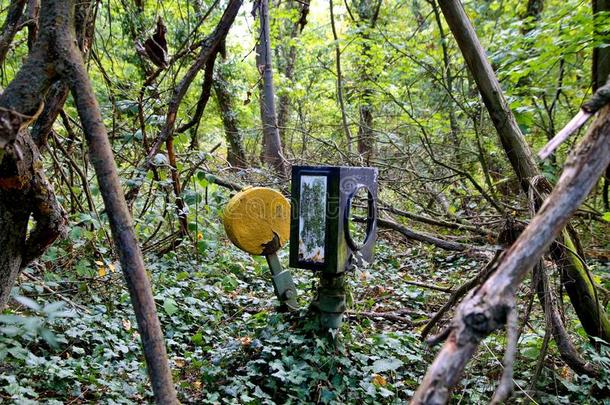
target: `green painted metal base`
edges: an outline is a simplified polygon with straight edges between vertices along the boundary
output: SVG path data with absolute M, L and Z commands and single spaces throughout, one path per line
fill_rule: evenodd
M 319 312 L 320 320 L 320 325 L 323 330 L 332 329 L 337 329 L 342 325 L 343 315 L 346 309 L 345 279 L 343 275 L 336 277 L 332 277 L 322 274 L 320 278 L 320 283 L 318 287 L 317 296 L 311 306 Z
M 346 310 L 345 275 L 338 276 L 321 273 L 316 297 L 310 307 L 318 312 L 321 330 L 337 329 L 341 326 L 343 319 L 343 315 Z M 290 311 L 298 310 L 297 295 L 296 287 L 292 278 L 290 271 L 283 269 L 278 257 L 275 253 L 266 255 L 267 262 L 271 271 L 273 284 L 275 293 L 281 305 Z

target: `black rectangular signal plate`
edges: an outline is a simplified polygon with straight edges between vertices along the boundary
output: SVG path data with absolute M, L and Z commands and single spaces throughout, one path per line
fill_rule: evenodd
M 375 204 L 377 196 L 377 170 L 372 168 L 351 167 L 315 166 L 292 166 L 290 248 L 289 263 L 291 267 L 307 269 L 334 274 L 342 273 L 346 268 L 352 252 L 346 241 L 344 224 L 350 196 L 362 185 L 370 191 Z M 371 236 L 358 252 L 358 256 L 368 262 L 372 261 L 372 255 L 376 234 L 376 222 L 373 222 Z

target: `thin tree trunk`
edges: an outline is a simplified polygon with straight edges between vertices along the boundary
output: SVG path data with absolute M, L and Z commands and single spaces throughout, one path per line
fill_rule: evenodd
M 610 44 L 604 44 L 607 46 L 593 48 L 592 72 L 593 92 L 605 85 L 609 78 L 610 74 Z M 603 187 L 602 188 L 602 197 L 605 211 L 610 211 L 610 165 L 606 170 Z M 592 7 L 594 16 L 601 12 L 610 12 L 610 0 L 592 0 Z M 599 35 L 604 33 L 595 32 L 594 35 Z
M 437 0 L 432 0 L 430 4 L 431 4 L 439 32 L 441 49 L 443 54 L 443 63 L 444 67 L 443 72 L 443 79 L 445 83 L 447 93 L 450 95 L 453 91 L 453 76 L 449 54 L 447 36 L 442 24 L 440 14 L 438 7 Z M 460 141 L 458 136 L 459 132 L 459 128 L 458 121 L 455 114 L 455 104 L 451 96 L 449 97 L 448 110 L 449 120 L 451 133 L 450 134 L 451 141 L 454 145 L 459 155 Z M 461 160 L 458 154 L 458 162 L 461 168 Z
M 509 160 L 525 192 L 529 191 L 529 179 L 539 174 L 538 168 L 531 151 L 503 95 L 502 89 L 472 26 L 459 0 L 445 0 L 439 2 L 440 7 L 451 30 L 462 52 L 464 58 L 473 75 L 481 94 L 482 98 L 500 138 L 501 142 Z
M 22 17 L 26 1 L 27 0 L 13 0 L 9 7 L 4 24 L 0 32 L 0 65 L 4 61 L 16 34 L 19 29 L 21 17 Z
M 40 19 L 41 32 L 35 46 L 17 75 L 0 97 L 1 114 L 5 124 L 0 132 L 0 144 L 4 153 L 0 167 L 0 206 L 2 213 L 0 220 L 3 247 L 0 251 L 0 265 L 9 264 L 0 268 L 2 284 L 0 302 L 6 302 L 6 293 L 20 268 L 42 253 L 51 242 L 60 235 L 65 223 L 65 215 L 57 203 L 52 190 L 45 177 L 36 144 L 24 129 L 42 110 L 42 101 L 52 84 L 64 79 L 72 91 L 89 145 L 90 159 L 96 170 L 99 184 L 120 256 L 122 268 L 131 294 L 156 399 L 160 403 L 177 403 L 165 352 L 164 340 L 156 313 L 150 282 L 144 268 L 143 261 L 123 196 L 110 145 L 97 103 L 84 64 L 75 33 L 75 0 L 43 0 Z M 27 221 L 31 214 L 37 225 L 26 239 Z
M 374 156 L 374 150 L 375 140 L 373 130 L 373 108 L 371 102 L 370 103 L 373 94 L 371 89 L 365 89 L 362 96 L 361 104 L 359 107 L 359 126 L 357 143 L 358 147 L 358 152 L 366 165 L 369 165 Z
M 39 23 L 40 4 L 40 0 L 28 0 L 27 11 L 27 21 L 26 25 L 28 28 L 28 49 L 32 49 L 38 35 Z
M 213 86 L 224 127 L 227 144 L 227 160 L 232 166 L 242 168 L 247 166 L 247 160 L 242 138 L 237 117 L 237 113 L 233 106 L 233 97 L 231 93 L 227 88 L 228 84 L 227 79 L 223 72 L 223 68 L 221 65 L 217 71 L 217 80 L 215 80 Z
M 278 128 L 276 111 L 275 106 L 275 90 L 273 82 L 272 55 L 270 41 L 269 12 L 269 5 L 268 0 L 259 0 L 258 7 L 260 26 L 260 32 L 259 41 L 257 45 L 257 65 L 262 78 L 260 86 L 260 104 L 261 120 L 263 128 L 263 149 L 262 160 L 276 171 L 280 176 L 286 176 L 286 162 L 282 153 L 282 145 Z
M 296 62 L 297 48 L 292 42 L 303 30 L 307 22 L 307 16 L 309 12 L 309 5 L 308 0 L 301 3 L 293 2 L 289 2 L 287 6 L 299 11 L 300 17 L 297 22 L 288 21 L 291 24 L 290 33 L 291 44 L 285 57 L 285 65 L 283 71 L 286 78 L 290 83 L 294 83 L 294 67 Z M 290 108 L 290 97 L 285 93 L 280 95 L 278 102 L 278 123 L 280 138 L 283 148 L 286 148 L 287 139 L 286 138 L 286 129 Z
M 359 116 L 359 128 L 357 138 L 358 153 L 366 165 L 369 165 L 371 160 L 374 156 L 375 140 L 373 130 L 373 107 L 372 103 L 373 93 L 371 86 L 371 81 L 377 79 L 370 74 L 373 69 L 371 51 L 371 41 L 370 32 L 376 25 L 381 5 L 381 1 L 372 2 L 369 0 L 361 0 L 356 7 L 359 18 L 357 22 L 359 26 L 359 33 L 362 44 L 362 50 L 360 55 L 359 68 L 359 79 L 360 83 L 364 88 L 360 95 Z
M 347 142 L 347 147 L 349 153 L 352 149 L 352 137 L 348 122 L 345 104 L 343 94 L 343 80 L 341 66 L 341 53 L 338 41 L 338 37 L 335 25 L 333 6 L 333 1 L 329 0 L 330 16 L 331 25 L 333 36 L 335 43 L 335 57 L 337 81 L 337 96 L 339 103 L 341 114 L 343 130 L 344 130 Z
M 607 43 L 605 47 L 597 47 L 593 49 L 592 73 L 593 81 L 593 90 L 595 91 L 599 88 L 605 85 L 610 75 L 610 47 Z M 603 12 L 610 12 L 610 0 L 592 0 L 593 15 Z M 603 35 L 608 33 L 603 33 L 595 32 L 595 35 Z
M 156 310 L 151 284 L 145 269 L 142 255 L 137 240 L 131 218 L 122 190 L 112 150 L 95 95 L 80 51 L 77 46 L 73 30 L 68 26 L 59 32 L 55 51 L 61 62 L 58 66 L 63 77 L 69 84 L 89 148 L 89 158 L 95 170 L 100 190 L 109 218 L 112 233 L 120 259 L 121 267 L 127 283 L 139 328 L 153 389 L 157 403 L 170 404 L 178 403 L 167 359 L 164 338 Z M 57 10 L 57 14 L 63 16 L 63 22 L 74 22 L 74 0 L 45 0 L 42 5 Z

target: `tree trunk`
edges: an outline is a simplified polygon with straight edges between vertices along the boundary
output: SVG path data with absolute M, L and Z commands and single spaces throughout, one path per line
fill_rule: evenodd
M 75 33 L 75 0 L 43 0 L 40 18 L 40 35 L 32 51 L 15 78 L 0 97 L 0 112 L 3 125 L 0 132 L 0 145 L 3 155 L 0 167 L 0 231 L 3 247 L 0 251 L 1 276 L 0 303 L 6 302 L 6 295 L 20 268 L 39 255 L 59 236 L 65 223 L 65 215 L 57 203 L 52 190 L 44 175 L 37 146 L 25 129 L 42 111 L 44 98 L 52 84 L 64 79 L 71 89 L 89 146 L 90 159 L 96 171 L 101 193 L 105 203 L 138 323 L 153 388 L 157 402 L 173 404 L 177 402 L 166 355 L 163 336 L 157 316 L 152 291 L 121 188 L 110 144 L 85 66 Z M 26 238 L 27 224 L 31 214 L 37 225 Z M 80 6 L 89 4 L 81 1 Z
M 494 274 L 460 304 L 450 328 L 436 339 L 446 339 L 445 344 L 428 370 L 420 386 L 412 399 L 412 404 L 442 404 L 448 401 L 451 389 L 458 381 L 467 363 L 472 357 L 481 341 L 491 333 L 503 327 L 509 318 L 514 321 L 516 308 L 515 295 L 522 281 L 568 223 L 571 216 L 587 197 L 610 162 L 610 106 L 606 106 L 600 111 L 599 116 L 589 129 L 585 137 L 566 164 L 557 185 L 530 223 L 512 246 L 508 249 Z M 512 375 L 503 375 L 502 380 L 512 382 Z M 511 367 L 513 359 L 509 358 L 510 365 L 505 363 L 505 371 Z
M 593 92 L 605 85 L 610 75 L 610 45 L 608 44 L 604 47 L 597 47 L 593 49 L 592 72 Z M 603 203 L 605 211 L 610 211 L 610 165 L 606 170 L 602 192 Z M 610 0 L 592 0 L 592 7 L 594 16 L 600 12 L 610 12 Z M 596 32 L 593 33 L 596 35 L 604 34 Z
M 269 7 L 268 0 L 260 0 L 258 9 L 260 24 L 260 32 L 259 41 L 257 45 L 257 66 L 262 78 L 260 86 L 260 104 L 261 120 L 263 128 L 263 149 L 262 160 L 276 171 L 280 176 L 286 176 L 286 162 L 282 153 L 282 146 L 277 123 L 277 119 L 275 105 L 275 91 L 273 81 L 273 74 L 271 56 L 270 34 L 269 21 Z
M 38 148 L 27 131 L 27 127 L 40 113 L 45 95 L 57 77 L 52 65 L 47 62 L 47 45 L 52 32 L 46 32 L 33 50 L 15 77 L 0 96 L 0 114 L 3 125 L 0 130 L 0 231 L 2 246 L 0 250 L 0 310 L 6 305 L 12 287 L 21 269 L 46 249 L 63 231 L 65 224 L 65 214 L 57 202 L 54 194 L 44 174 Z M 32 214 L 37 224 L 28 238 L 27 231 L 27 224 Z M 54 30 L 53 15 L 49 15 L 41 21 Z
M 20 22 L 25 6 L 26 0 L 13 0 L 9 7 L 4 24 L 0 32 L 0 64 L 3 63 L 9 50 L 15 36 L 20 26 Z
M 0 192 L 0 246 L 2 246 L 0 253 L 0 309 L 4 308 L 10 297 L 10 293 L 21 268 L 27 232 L 27 226 L 31 211 L 30 209 L 25 208 L 24 201 L 20 200 L 16 201 L 9 196 L 4 192 Z
M 461 168 L 462 160 L 460 156 L 460 150 L 459 129 L 458 121 L 455 112 L 455 104 L 451 95 L 453 91 L 453 81 L 454 79 L 451 67 L 451 63 L 449 55 L 447 36 L 441 21 L 440 13 L 438 7 L 437 0 L 432 0 L 430 3 L 432 7 L 439 33 L 440 39 L 440 43 L 443 55 L 443 78 L 448 95 L 450 95 L 448 105 L 448 111 L 450 127 L 450 141 L 455 147 L 455 153 L 459 155 L 457 161 Z
M 375 28 L 377 21 L 381 5 L 381 1 L 360 0 L 356 5 L 356 8 L 359 19 L 356 23 L 359 27 L 359 34 L 362 45 L 359 64 L 359 79 L 360 85 L 364 87 L 360 94 L 359 107 L 359 127 L 357 138 L 358 153 L 365 164 L 369 165 L 374 155 L 375 139 L 373 129 L 373 107 L 372 103 L 373 93 L 371 86 L 371 82 L 377 79 L 372 73 L 373 68 L 371 50 L 371 31 Z
M 307 16 L 309 12 L 309 5 L 308 0 L 301 3 L 293 2 L 289 2 L 287 6 L 294 10 L 298 10 L 299 14 L 299 20 L 295 22 L 289 21 L 290 26 L 289 31 L 289 36 L 291 41 L 287 51 L 284 49 L 285 64 L 283 67 L 283 72 L 286 78 L 290 83 L 294 83 L 294 67 L 296 62 L 297 48 L 292 42 L 303 30 L 307 22 Z M 287 139 L 286 138 L 286 129 L 290 108 L 290 98 L 288 94 L 282 93 L 278 100 L 278 124 L 281 142 L 283 147 L 286 148 Z
M 223 70 L 223 66 L 219 66 L 217 70 L 217 80 L 215 80 L 213 85 L 223 124 L 227 143 L 227 160 L 232 166 L 242 168 L 247 166 L 247 162 L 246 155 L 238 123 L 237 114 L 233 106 L 233 98 L 232 94 L 228 89 L 229 84 Z
M 331 25 L 333 36 L 335 43 L 335 55 L 336 73 L 337 79 L 336 83 L 337 87 L 337 96 L 341 114 L 343 130 L 345 134 L 347 143 L 347 149 L 351 154 L 352 148 L 352 137 L 347 118 L 346 108 L 343 93 L 343 79 L 341 65 L 341 54 L 337 32 L 335 25 L 333 0 L 329 0 L 330 16 Z
M 508 158 L 525 192 L 529 191 L 529 179 L 539 174 L 538 168 L 531 151 L 525 140 L 505 99 L 501 87 L 472 26 L 459 0 L 447 0 L 438 2 L 451 30 L 459 46 L 463 56 L 476 82 L 485 105 L 496 129 Z
M 497 131 L 506 154 L 519 180 L 523 190 L 528 193 L 534 178 L 542 177 L 531 151 L 515 120 L 514 116 L 505 99 L 499 82 L 475 33 L 474 29 L 459 0 L 446 0 L 439 3 L 448 24 L 476 81 L 481 95 Z M 562 268 L 561 272 L 569 272 L 571 277 L 571 286 L 565 288 L 578 288 L 579 293 L 588 294 L 571 303 L 588 334 L 610 341 L 610 335 L 605 333 L 606 329 L 605 325 L 609 323 L 605 312 L 599 311 L 595 324 L 591 325 L 591 314 L 589 306 L 582 304 L 588 302 L 597 302 L 595 287 L 590 278 L 579 271 L 572 271 L 568 268 Z M 558 243 L 557 248 L 562 250 L 561 257 L 568 257 L 570 253 L 563 243 Z M 565 265 L 567 261 L 559 261 L 558 266 Z M 568 235 L 568 238 L 575 239 L 575 235 Z M 578 246 L 578 242 L 570 242 Z
M 151 284 L 145 269 L 142 255 L 137 240 L 127 205 L 124 198 L 112 150 L 95 95 L 72 29 L 66 27 L 58 35 L 56 52 L 60 59 L 59 69 L 63 77 L 69 84 L 89 148 L 89 158 L 95 170 L 99 186 L 109 219 L 112 233 L 120 259 L 122 269 L 129 290 L 144 348 L 144 352 L 153 389 L 157 403 L 170 404 L 178 403 L 168 363 L 163 334 L 157 315 Z M 50 8 L 55 8 L 65 17 L 63 21 L 74 22 L 74 1 L 47 0 L 46 5 Z
M 610 48 L 607 43 L 605 47 L 597 47 L 593 49 L 592 73 L 593 83 L 593 91 L 595 91 L 599 88 L 605 85 L 610 75 Z M 593 16 L 601 12 L 610 12 L 610 0 L 592 0 Z M 594 35 L 603 35 L 608 33 L 601 33 L 596 31 Z
M 366 165 L 369 165 L 371 160 L 374 156 L 374 150 L 375 140 L 373 130 L 373 108 L 370 102 L 372 95 L 372 89 L 364 89 L 361 99 L 361 103 L 359 107 L 359 128 L 357 137 L 358 153 L 360 154 L 361 158 Z

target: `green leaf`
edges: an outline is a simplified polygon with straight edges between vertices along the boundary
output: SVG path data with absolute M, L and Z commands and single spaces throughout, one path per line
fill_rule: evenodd
M 401 360 L 391 357 L 393 358 L 382 359 L 378 360 L 373 363 L 373 367 L 372 371 L 376 373 L 381 373 L 398 369 L 398 368 L 404 364 Z
M 169 298 L 168 300 L 167 298 L 163 304 L 163 309 L 170 317 L 178 311 L 178 307 L 174 299 Z
M 39 304 L 31 298 L 23 296 L 15 296 L 15 300 L 19 302 L 21 304 L 35 311 L 40 311 L 41 308 Z

